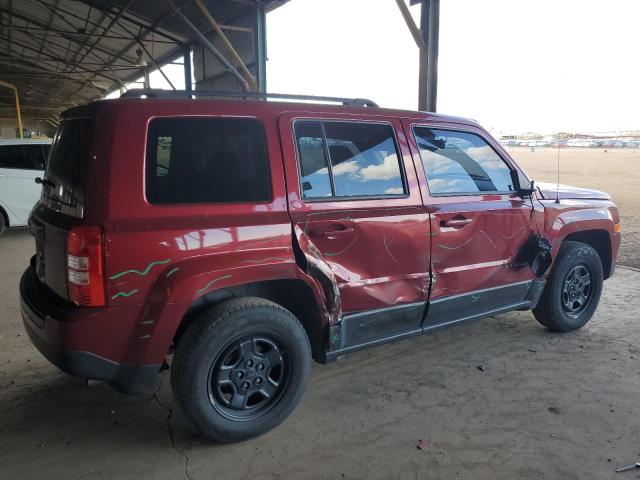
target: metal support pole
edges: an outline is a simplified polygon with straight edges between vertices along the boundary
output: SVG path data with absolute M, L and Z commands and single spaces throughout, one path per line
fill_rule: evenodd
M 191 52 L 191 46 L 187 45 L 183 50 L 184 60 L 183 67 L 184 65 L 185 86 L 185 90 L 189 92 L 193 91 L 192 80 L 192 75 Z
M 421 17 L 420 21 L 421 35 L 426 47 L 420 49 L 418 108 L 420 110 L 434 112 L 436 111 L 437 97 L 439 30 L 439 12 L 440 0 L 421 0 Z
M 440 11 L 439 13 L 440 0 L 430 0 L 429 13 L 429 35 L 427 44 L 428 48 L 427 77 L 427 110 L 431 112 L 436 112 L 437 96 L 438 72 L 439 31 L 439 23 Z M 425 5 L 421 6 L 424 10 Z
M 428 49 L 427 47 L 429 35 L 429 9 L 431 0 L 421 0 L 420 32 L 421 34 L 423 47 L 419 49 L 419 75 L 418 98 L 418 110 L 423 111 L 427 111 L 428 84 L 427 80 L 428 60 Z
M 165 0 L 165 2 L 169 7 L 172 15 L 175 15 L 180 18 L 185 25 L 193 32 L 205 48 L 206 48 L 219 60 L 229 73 L 231 73 L 242 85 L 245 91 L 249 91 L 249 86 L 247 82 L 244 78 L 238 71 L 225 57 L 206 37 L 188 18 L 182 11 L 175 6 L 171 0 Z
M 262 1 L 256 1 L 256 8 L 255 45 L 255 67 L 259 93 L 260 92 L 266 92 L 266 62 L 267 58 L 266 49 L 266 12 L 265 7 Z
M 16 87 L 12 84 L 6 82 L 0 81 L 0 85 L 13 90 L 15 98 L 15 104 L 19 133 L 19 138 L 23 139 L 23 126 L 21 113 L 19 99 L 18 91 Z
M 148 67 L 144 69 L 144 88 L 146 89 L 150 89 L 150 80 L 149 71 Z

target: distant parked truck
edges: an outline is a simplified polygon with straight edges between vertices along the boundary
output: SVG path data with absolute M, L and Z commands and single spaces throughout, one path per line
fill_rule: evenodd
M 0 139 L 0 236 L 9 227 L 23 226 L 27 224 L 29 213 L 40 197 L 41 186 L 34 181 L 38 177 L 43 177 L 46 161 L 52 141 L 51 139 Z

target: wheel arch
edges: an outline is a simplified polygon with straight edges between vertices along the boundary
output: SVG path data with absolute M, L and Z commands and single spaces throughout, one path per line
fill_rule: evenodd
M 215 305 L 233 298 L 250 297 L 258 297 L 272 301 L 292 312 L 303 326 L 309 339 L 314 360 L 321 363 L 325 362 L 325 353 L 328 334 L 328 321 L 311 288 L 306 282 L 300 279 L 275 279 L 239 284 L 211 291 L 193 301 L 184 314 L 173 337 L 173 346 L 177 345 L 181 337 L 199 314 Z
M 10 223 L 8 214 L 6 210 L 0 204 L 0 214 L 3 218 L 5 222 L 5 227 L 8 228 L 10 227 Z
M 563 243 L 569 241 L 580 242 L 591 246 L 599 255 L 603 270 L 604 279 L 611 277 L 612 263 L 612 246 L 609 232 L 606 230 L 598 229 L 578 231 L 569 234 L 563 238 Z

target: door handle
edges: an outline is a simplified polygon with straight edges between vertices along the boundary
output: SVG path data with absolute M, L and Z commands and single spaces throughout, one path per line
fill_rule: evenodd
M 457 228 L 461 228 L 470 223 L 471 223 L 472 220 L 468 218 L 464 218 L 460 219 L 455 219 L 443 220 L 440 222 L 440 226 L 443 227 Z
M 349 227 L 345 225 L 341 225 L 339 226 L 334 226 L 326 228 L 323 232 L 323 236 L 330 239 L 336 237 L 340 235 L 353 233 L 354 229 L 353 227 Z

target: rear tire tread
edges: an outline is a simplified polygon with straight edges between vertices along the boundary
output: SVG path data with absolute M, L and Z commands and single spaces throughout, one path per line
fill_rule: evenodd
M 277 304 L 269 300 L 256 297 L 245 297 L 228 300 L 199 314 L 181 338 L 175 352 L 171 368 L 171 384 L 176 401 L 183 412 L 202 434 L 218 442 L 225 443 L 231 443 L 241 441 L 264 433 L 284 421 L 301 400 L 303 389 L 294 396 L 287 399 L 288 405 L 280 409 L 272 409 L 278 414 L 270 416 L 266 423 L 273 425 L 268 428 L 261 428 L 257 435 L 231 432 L 227 430 L 223 432 L 210 428 L 203 428 L 201 420 L 187 407 L 197 401 L 193 388 L 188 388 L 185 380 L 192 357 L 203 343 L 209 340 L 211 334 L 218 330 L 220 325 L 229 320 L 233 315 L 255 309 L 269 309 L 287 316 L 296 323 L 304 334 L 304 328 L 297 318 L 289 311 Z M 306 364 L 301 367 L 306 370 L 305 377 L 305 384 L 310 366 L 310 343 L 305 333 L 304 335 L 308 354 Z

